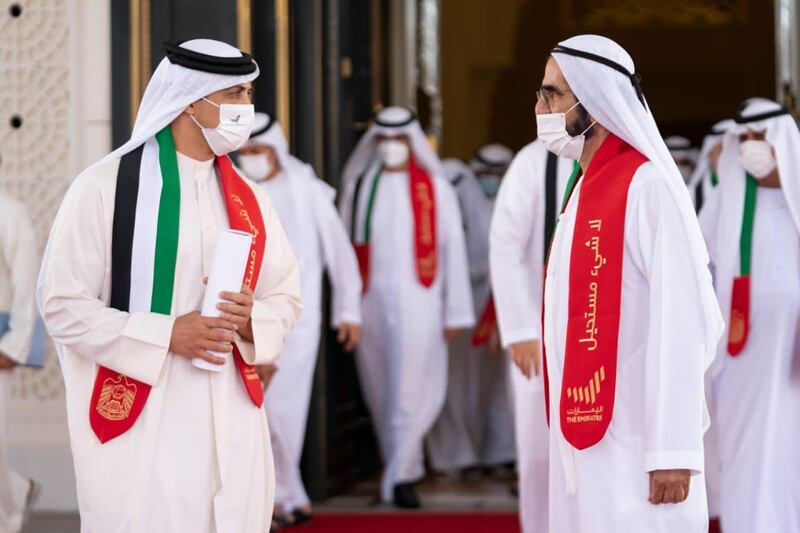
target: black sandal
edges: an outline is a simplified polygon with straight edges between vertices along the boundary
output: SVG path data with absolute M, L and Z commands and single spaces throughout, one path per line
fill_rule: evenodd
M 313 520 L 313 514 L 305 511 L 301 509 L 297 509 L 292 512 L 294 526 L 295 525 L 301 525 L 311 523 Z
M 284 529 L 295 524 L 286 517 L 282 515 L 273 515 L 271 524 L 270 529 L 270 533 L 279 531 Z

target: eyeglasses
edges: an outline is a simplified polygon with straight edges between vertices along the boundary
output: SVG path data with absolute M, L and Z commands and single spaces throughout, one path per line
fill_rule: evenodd
M 539 100 L 544 100 L 548 107 L 552 104 L 556 96 L 561 97 L 568 93 L 573 92 L 569 89 L 560 89 L 550 86 L 545 86 L 536 91 L 537 102 Z

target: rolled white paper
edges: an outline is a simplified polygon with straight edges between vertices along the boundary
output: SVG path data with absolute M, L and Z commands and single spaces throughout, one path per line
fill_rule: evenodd
M 216 305 L 222 301 L 219 295 L 222 291 L 233 292 L 240 292 L 247 264 L 252 241 L 251 233 L 236 230 L 226 229 L 220 231 L 217 239 L 205 294 L 202 307 L 201 314 L 207 317 L 218 317 L 222 314 Z M 192 358 L 192 365 L 198 368 L 218 372 L 222 371 L 224 365 L 216 365 L 199 358 Z M 230 360 L 230 353 L 209 352 L 213 355 Z

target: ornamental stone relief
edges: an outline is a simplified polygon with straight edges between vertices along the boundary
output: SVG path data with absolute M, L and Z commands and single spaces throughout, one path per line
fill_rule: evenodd
M 69 183 L 69 162 L 71 146 L 69 137 L 70 101 L 70 53 L 69 0 L 0 0 L 0 159 L 0 187 L 22 202 L 28 209 L 36 233 L 40 254 L 45 244 L 52 220 Z M 63 394 L 63 382 L 52 344 L 49 342 L 44 370 L 19 369 L 12 393 L 13 402 L 37 404 L 58 400 Z

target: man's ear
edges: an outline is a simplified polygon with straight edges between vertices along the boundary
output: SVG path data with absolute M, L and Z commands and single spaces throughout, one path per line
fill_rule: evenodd
M 184 111 L 187 115 L 192 116 L 194 115 L 196 111 L 195 107 L 195 103 L 190 103 Z

